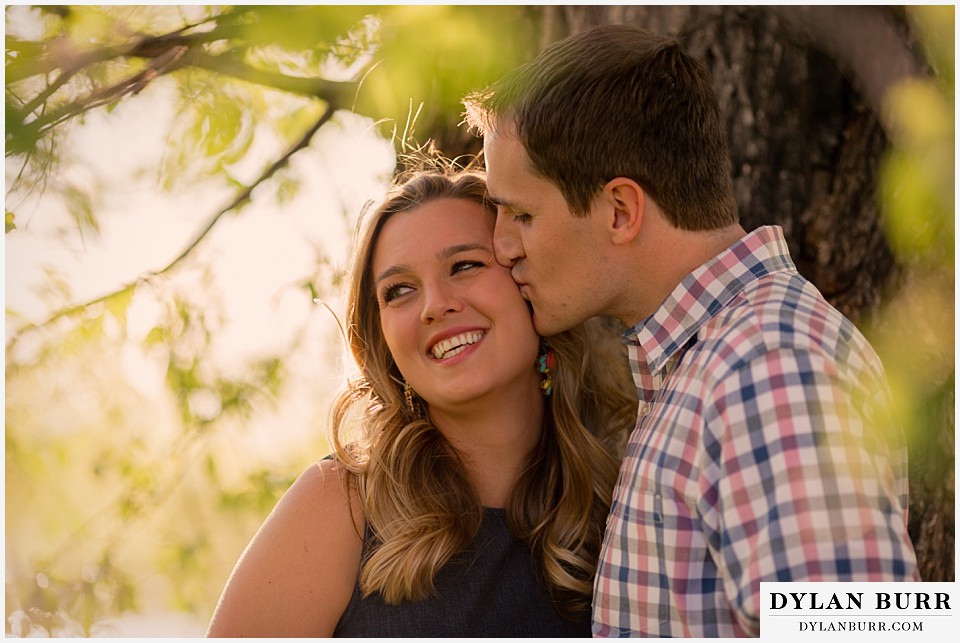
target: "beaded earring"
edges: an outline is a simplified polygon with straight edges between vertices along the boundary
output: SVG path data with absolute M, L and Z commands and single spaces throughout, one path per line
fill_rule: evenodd
M 541 391 L 546 396 L 552 395 L 553 389 L 553 381 L 552 377 L 556 364 L 556 355 L 554 350 L 545 340 L 541 344 L 541 350 L 537 360 L 537 370 L 545 377 L 541 383 Z

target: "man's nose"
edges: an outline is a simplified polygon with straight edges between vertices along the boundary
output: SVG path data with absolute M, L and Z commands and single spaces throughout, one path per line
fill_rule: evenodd
M 493 240 L 494 250 L 498 263 L 506 267 L 511 268 L 523 255 L 523 250 L 518 231 L 515 224 L 508 221 L 508 217 L 499 215 L 498 214 L 495 226 Z
M 421 323 L 427 323 L 441 319 L 451 313 L 460 311 L 463 307 L 460 299 L 454 288 L 449 283 L 432 283 L 422 285 L 423 299 L 423 307 L 421 313 Z

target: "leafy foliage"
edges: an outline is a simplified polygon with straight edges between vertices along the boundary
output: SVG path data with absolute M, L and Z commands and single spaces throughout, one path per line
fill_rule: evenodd
M 881 345 L 906 406 L 904 416 L 908 418 L 924 418 L 943 385 L 953 380 L 955 214 L 953 44 L 948 32 L 952 29 L 953 7 L 919 7 L 911 10 L 911 16 L 925 37 L 932 64 L 950 75 L 937 74 L 929 79 L 910 79 L 895 86 L 887 95 L 887 110 L 894 141 L 883 163 L 880 187 L 888 236 L 892 246 L 906 270 L 906 284 L 892 300 L 879 330 Z M 914 429 L 915 434 L 931 424 L 920 421 Z
M 954 7 L 910 7 L 910 16 L 923 38 L 929 63 L 936 73 L 925 79 L 911 79 L 895 86 L 886 96 L 886 115 L 894 142 L 883 161 L 879 186 L 888 238 L 905 271 L 901 286 L 891 298 L 872 331 L 873 341 L 884 361 L 909 441 L 912 493 L 911 517 L 920 516 L 922 532 L 914 536 L 923 578 L 952 578 L 952 570 L 943 570 L 942 556 L 930 556 L 920 548 L 933 552 L 952 552 L 954 528 L 955 378 L 955 138 L 954 125 L 955 103 L 953 38 Z
M 303 467 L 326 452 L 321 432 L 268 454 L 251 452 L 292 406 L 300 407 L 298 423 L 321 425 L 329 390 L 311 392 L 312 403 L 302 404 L 306 384 L 290 380 L 317 328 L 285 329 L 273 349 L 227 369 L 216 351 L 228 326 L 211 260 L 203 251 L 209 236 L 251 205 L 273 198 L 279 211 L 297 199 L 306 178 L 299 175 L 294 156 L 343 151 L 322 146 L 337 137 L 317 135 L 343 123 L 336 113 L 351 111 L 369 119 L 401 148 L 413 143 L 413 113 L 423 118 L 458 118 L 460 96 L 513 66 L 529 39 L 511 38 L 503 26 L 524 14 L 512 8 L 312 6 L 92 6 L 6 6 L 5 98 L 7 177 L 6 235 L 19 241 L 51 227 L 36 217 L 59 210 L 72 225 L 55 228 L 63 249 L 84 253 L 121 223 L 107 206 L 126 188 L 122 174 L 149 175 L 168 193 L 215 191 L 224 196 L 222 207 L 192 212 L 197 230 L 178 253 L 154 270 L 144 264 L 136 277 L 86 301 L 73 295 L 70 278 L 51 266 L 37 288 L 50 310 L 41 320 L 8 309 L 6 442 L 7 504 L 7 632 L 18 635 L 92 635 L 120 614 L 161 609 L 189 612 L 205 623 L 233 563 L 258 524 Z M 89 124 L 121 122 L 135 112 L 172 114 L 161 163 L 151 168 L 121 167 L 138 153 L 133 140 L 108 169 L 78 164 L 75 142 Z M 320 251 L 296 284 L 275 283 L 278 301 L 323 302 L 337 298 L 341 274 Z M 328 370 L 337 368 L 337 352 L 327 350 Z M 348 229 L 357 212 L 343 212 Z M 336 334 L 323 339 L 336 347 Z

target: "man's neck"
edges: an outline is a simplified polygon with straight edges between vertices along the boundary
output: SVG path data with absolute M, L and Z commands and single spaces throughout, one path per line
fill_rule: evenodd
M 631 328 L 654 313 L 667 297 L 686 276 L 734 244 L 746 234 L 738 223 L 719 229 L 708 231 L 689 231 L 676 228 L 661 218 L 651 218 L 644 222 L 645 230 L 638 236 L 635 253 L 634 278 L 635 288 L 631 289 L 632 296 L 624 298 L 627 306 L 616 316 Z

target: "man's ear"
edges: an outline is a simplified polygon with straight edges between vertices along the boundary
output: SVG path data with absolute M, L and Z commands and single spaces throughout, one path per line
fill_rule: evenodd
M 638 234 L 643 221 L 645 193 L 643 189 L 633 180 L 623 177 L 618 177 L 608 182 L 603 188 L 603 192 L 613 209 L 613 215 L 608 224 L 612 242 L 619 245 L 632 242 Z

